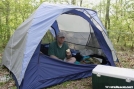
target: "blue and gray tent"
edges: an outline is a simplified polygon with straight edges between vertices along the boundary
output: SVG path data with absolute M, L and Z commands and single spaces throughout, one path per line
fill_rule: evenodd
M 96 54 L 105 55 L 110 66 L 115 66 L 114 61 L 118 61 L 116 56 L 115 51 L 107 35 L 106 29 L 105 29 L 97 15 L 96 11 L 89 9 L 76 6 L 68 5 L 58 5 L 48 4 L 42 3 L 39 7 L 30 17 L 19 26 L 13 35 L 10 39 L 5 49 L 2 60 L 2 64 L 8 68 L 13 74 L 15 78 L 18 88 L 23 89 L 38 89 L 51 86 L 57 84 L 61 83 L 65 81 L 79 79 L 91 76 L 93 68 L 95 68 L 96 64 L 77 64 L 67 63 L 63 61 L 53 59 L 46 55 L 40 53 L 40 47 L 41 41 L 44 36 L 49 29 L 53 36 L 56 36 L 59 31 L 61 31 L 66 34 L 66 41 L 71 49 L 82 50 L 87 50 L 85 51 L 91 50 Z

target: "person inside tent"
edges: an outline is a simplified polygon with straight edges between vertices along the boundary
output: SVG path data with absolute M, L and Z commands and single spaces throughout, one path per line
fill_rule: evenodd
M 76 58 L 74 57 L 72 57 L 70 50 L 68 46 L 64 41 L 65 41 L 65 34 L 63 32 L 59 32 L 57 36 L 57 40 L 51 43 L 50 44 L 48 51 L 48 55 L 52 58 L 59 59 L 59 60 L 63 60 L 70 63 L 75 63 L 76 62 Z

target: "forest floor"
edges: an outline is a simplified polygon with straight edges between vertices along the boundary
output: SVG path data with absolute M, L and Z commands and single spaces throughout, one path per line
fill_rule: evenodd
M 68 81 L 63 83 L 55 86 L 53 86 L 49 88 L 46 89 L 92 89 L 92 81 L 91 77 L 87 77 L 89 78 L 80 79 L 82 80 Z M 126 68 L 130 68 L 134 69 L 134 51 L 118 51 L 117 54 L 117 56 L 120 62 L 120 66 L 118 62 L 117 66 Z M 13 79 L 11 77 L 11 75 L 10 75 L 8 70 L 2 66 L 0 66 L 0 89 L 16 89 L 15 83 Z M 0 53 L 0 63 L 1 65 L 2 52 L 1 50 Z

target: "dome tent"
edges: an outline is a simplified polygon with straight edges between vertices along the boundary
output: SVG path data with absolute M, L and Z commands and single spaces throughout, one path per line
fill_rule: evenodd
M 10 39 L 5 49 L 2 59 L 2 64 L 8 68 L 14 75 L 19 88 L 22 89 L 38 89 L 49 86 L 64 82 L 64 81 L 77 79 L 86 77 L 91 76 L 92 72 L 92 70 L 96 65 L 87 64 L 87 65 L 80 64 L 80 65 L 73 64 L 64 62 L 59 60 L 55 60 L 49 57 L 42 54 L 40 54 L 40 42 L 41 40 L 51 26 L 54 30 L 56 35 L 59 31 L 62 31 L 66 33 L 67 38 L 66 40 L 68 43 L 79 44 L 84 46 L 84 48 L 88 47 L 95 48 L 96 53 L 101 49 L 104 54 L 109 62 L 111 66 L 115 66 L 114 61 L 118 60 L 115 54 L 115 51 L 109 39 L 108 39 L 106 31 L 98 17 L 96 11 L 90 9 L 69 5 L 62 5 L 48 4 L 42 3 L 39 7 L 28 19 L 19 26 L 13 35 Z M 78 46 L 77 48 L 83 49 L 82 48 Z M 73 24 L 74 25 L 69 25 L 69 24 Z M 68 45 L 71 46 L 71 44 Z

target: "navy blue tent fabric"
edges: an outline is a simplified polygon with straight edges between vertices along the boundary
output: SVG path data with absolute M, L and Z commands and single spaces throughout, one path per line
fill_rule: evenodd
M 41 53 L 40 52 L 40 43 L 36 50 L 29 64 L 25 73 L 24 80 L 23 78 L 23 83 L 21 84 L 20 89 L 38 89 L 51 86 L 57 84 L 61 83 L 68 80 L 72 80 L 88 77 L 92 75 L 92 69 L 96 67 L 96 65 L 85 64 L 87 65 L 81 64 L 79 65 L 65 62 L 55 59 L 51 58 L 48 56 L 46 56 Z
M 51 27 L 54 29 L 56 35 L 57 35 L 59 31 L 59 28 L 56 20 L 52 25 Z
M 39 44 L 32 57 L 27 68 L 25 73 L 24 78 L 20 86 L 19 85 L 20 89 L 38 89 L 48 87 L 54 85 L 59 84 L 68 80 L 74 80 L 91 76 L 92 75 L 92 71 L 96 66 L 97 65 L 89 64 L 78 64 L 80 65 L 65 62 L 51 58 L 50 57 L 45 55 L 41 53 L 40 52 L 40 45 L 42 44 Z M 94 31 L 94 33 L 97 39 L 99 44 L 107 58 L 110 63 L 109 65 L 115 66 L 112 55 L 111 51 L 106 42 L 101 32 L 87 16 L 83 13 L 79 11 L 75 10 L 71 10 L 71 11 L 65 13 L 65 14 L 69 14 L 69 13 L 81 16 L 82 17 L 90 23 Z M 56 35 L 59 31 L 59 30 L 58 26 L 57 21 L 55 21 L 52 26 L 52 27 L 55 31 Z
M 75 10 L 71 10 L 71 11 L 66 12 L 66 14 L 70 13 L 73 14 L 78 15 L 82 17 L 89 22 L 92 27 L 94 31 L 94 33 L 96 37 L 101 48 L 108 59 L 108 61 L 109 61 L 111 66 L 115 66 L 115 64 L 113 60 L 112 53 L 105 40 L 102 34 L 102 33 L 94 24 L 90 19 L 89 17 L 88 17 L 83 13 L 79 11 Z

